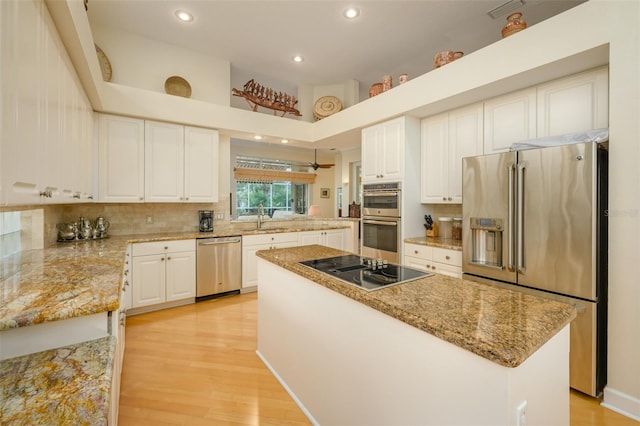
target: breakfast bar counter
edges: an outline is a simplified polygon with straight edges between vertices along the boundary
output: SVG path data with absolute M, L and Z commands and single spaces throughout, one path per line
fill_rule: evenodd
M 573 306 L 526 294 L 438 274 L 369 292 L 297 262 L 343 255 L 342 251 L 312 245 L 259 252 L 259 279 L 258 354 L 289 391 L 309 417 L 320 424 L 514 424 L 516 407 L 524 400 L 528 401 L 527 422 L 533 424 L 568 424 L 568 366 L 569 324 L 577 313 Z

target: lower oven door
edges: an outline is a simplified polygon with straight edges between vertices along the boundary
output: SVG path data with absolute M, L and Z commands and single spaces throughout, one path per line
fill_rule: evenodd
M 361 256 L 387 260 L 390 262 L 399 264 L 400 230 L 401 223 L 399 219 L 365 218 L 362 221 L 362 245 Z

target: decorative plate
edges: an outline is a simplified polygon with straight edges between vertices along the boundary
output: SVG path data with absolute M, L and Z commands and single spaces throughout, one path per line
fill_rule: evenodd
M 103 78 L 104 81 L 110 82 L 112 77 L 112 68 L 109 60 L 105 54 L 102 50 L 98 45 L 94 44 Z
M 342 105 L 341 101 L 337 98 L 333 96 L 325 96 L 318 99 L 315 103 L 313 112 L 314 118 L 317 121 L 329 116 L 342 110 Z
M 168 94 L 189 98 L 191 95 L 191 87 L 189 83 L 183 78 L 178 76 L 170 76 L 165 82 L 165 92 Z

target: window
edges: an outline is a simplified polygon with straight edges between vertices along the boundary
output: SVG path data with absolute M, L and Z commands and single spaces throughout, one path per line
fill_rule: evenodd
M 236 161 L 236 197 L 235 208 L 237 217 L 258 214 L 261 205 L 264 210 L 264 214 L 273 217 L 284 217 L 294 214 L 305 214 L 308 207 L 308 199 L 309 191 L 308 184 L 282 180 L 282 176 L 291 173 L 295 181 L 295 175 L 307 174 L 308 164 L 297 164 L 291 161 L 272 160 L 238 157 Z M 249 177 L 247 173 L 240 173 L 248 170 L 252 171 L 259 170 L 263 172 L 260 176 Z

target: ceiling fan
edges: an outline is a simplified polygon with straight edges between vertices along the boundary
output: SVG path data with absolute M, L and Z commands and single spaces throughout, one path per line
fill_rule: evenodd
M 330 168 L 334 166 L 336 164 L 318 164 L 317 161 L 317 150 L 318 149 L 314 150 L 314 162 L 308 164 L 315 170 L 317 170 L 319 168 Z

